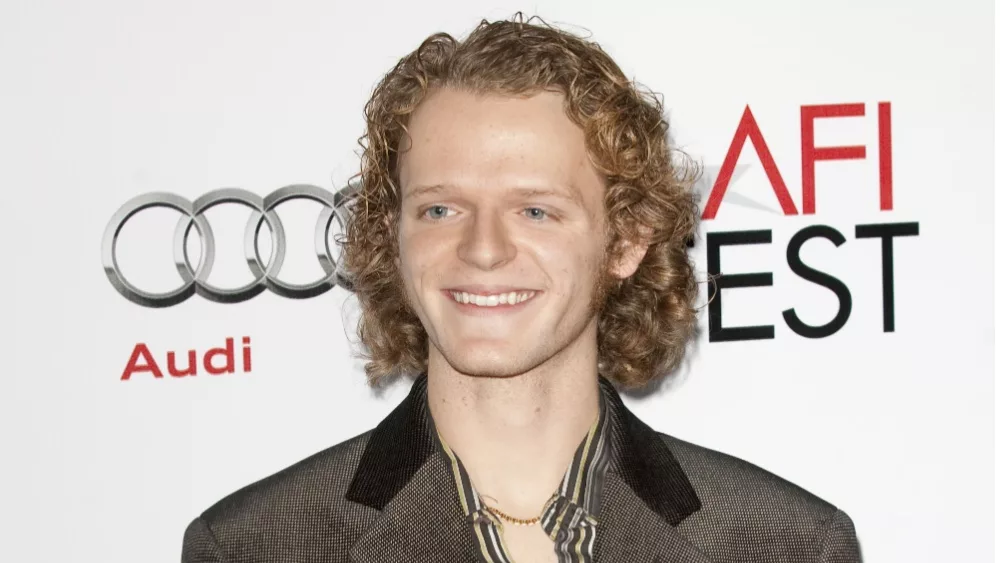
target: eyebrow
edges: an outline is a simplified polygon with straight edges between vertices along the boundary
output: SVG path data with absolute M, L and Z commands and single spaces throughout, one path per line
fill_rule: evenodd
M 511 188 L 508 192 L 515 193 L 521 197 L 552 197 L 570 202 L 579 205 L 583 203 L 578 193 L 574 190 L 568 190 L 568 194 L 558 190 L 539 188 Z M 456 188 L 453 186 L 445 184 L 436 184 L 432 185 L 418 186 L 404 192 L 404 197 L 416 197 L 425 195 L 442 193 Z
M 448 190 L 452 188 L 452 186 L 441 184 L 431 185 L 419 186 L 409 190 L 404 191 L 403 197 L 415 197 L 430 194 L 440 193 Z
M 576 204 L 582 204 L 583 203 L 578 193 L 574 190 L 566 190 L 570 193 L 564 193 L 560 191 L 549 189 L 541 189 L 533 188 L 531 189 L 515 190 L 520 195 L 524 197 L 552 197 L 570 202 Z

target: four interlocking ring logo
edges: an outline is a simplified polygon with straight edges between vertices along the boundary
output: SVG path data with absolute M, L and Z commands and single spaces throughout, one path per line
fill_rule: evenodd
M 118 292 L 134 303 L 153 308 L 169 307 L 184 301 L 196 293 L 209 300 L 222 303 L 236 303 L 249 300 L 267 289 L 284 297 L 299 299 L 317 296 L 338 285 L 350 290 L 350 281 L 334 258 L 329 243 L 331 226 L 335 219 L 343 231 L 358 186 L 352 183 L 335 194 L 313 185 L 298 184 L 281 188 L 263 198 L 249 191 L 237 188 L 225 188 L 211 191 L 193 202 L 171 193 L 159 192 L 143 194 L 128 201 L 112 216 L 105 230 L 102 241 L 102 262 L 107 277 Z M 116 255 L 118 237 L 126 222 L 139 211 L 154 207 L 174 209 L 182 214 L 174 232 L 173 243 L 174 264 L 184 283 L 180 287 L 166 292 L 152 293 L 136 287 L 121 274 Z M 283 225 L 273 208 L 291 199 L 308 199 L 324 205 L 315 228 L 314 246 L 317 257 L 325 275 L 319 279 L 307 284 L 293 284 L 278 279 L 286 251 L 286 240 Z M 254 276 L 254 280 L 238 288 L 221 288 L 207 282 L 215 257 L 215 242 L 211 228 L 204 215 L 208 209 L 223 203 L 237 203 L 252 209 L 244 233 L 244 253 L 247 264 Z M 200 257 L 197 265 L 192 265 L 187 249 L 191 229 L 197 230 L 200 240 Z M 260 255 L 258 239 L 261 229 L 265 224 L 271 234 L 271 254 L 265 262 Z

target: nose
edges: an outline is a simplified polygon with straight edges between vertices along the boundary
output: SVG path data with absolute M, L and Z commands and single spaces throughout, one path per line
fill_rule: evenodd
M 486 210 L 478 210 L 470 221 L 466 223 L 461 243 L 458 250 L 460 259 L 471 265 L 483 270 L 491 270 L 499 267 L 511 261 L 516 254 L 516 248 L 510 239 L 507 227 L 497 213 Z

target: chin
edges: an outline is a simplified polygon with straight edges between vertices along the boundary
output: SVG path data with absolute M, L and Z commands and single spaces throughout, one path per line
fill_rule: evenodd
M 457 353 L 443 353 L 444 358 L 453 369 L 462 374 L 474 377 L 481 377 L 504 378 L 516 376 L 524 373 L 536 366 L 540 362 L 533 362 L 527 357 L 523 355 L 515 355 L 506 350 L 501 351 L 496 349 L 475 351 L 467 349 Z

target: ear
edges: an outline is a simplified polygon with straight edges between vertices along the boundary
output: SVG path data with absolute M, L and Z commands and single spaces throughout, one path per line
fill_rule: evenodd
M 640 240 L 636 241 L 623 240 L 618 246 L 617 251 L 610 261 L 610 273 L 617 278 L 622 280 L 627 278 L 634 274 L 644 257 L 648 249 L 649 245 L 650 232 L 648 228 L 642 227 Z

